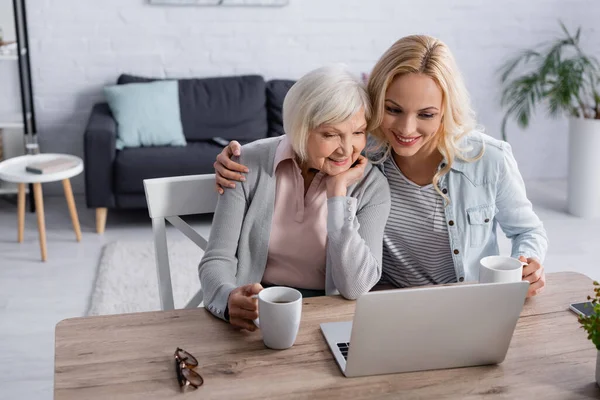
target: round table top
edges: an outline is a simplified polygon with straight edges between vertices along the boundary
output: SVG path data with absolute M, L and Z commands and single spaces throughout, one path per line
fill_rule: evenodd
M 27 155 L 11 158 L 4 161 L 0 162 L 0 180 L 16 183 L 41 183 L 58 181 L 70 178 L 79 174 L 83 171 L 83 160 L 77 156 L 65 154 L 61 154 L 45 153 L 47 154 Z M 40 174 L 32 173 L 25 170 L 26 166 L 32 163 L 43 162 L 53 160 L 58 158 L 72 160 L 76 162 L 74 166 L 64 170 L 53 172 Z

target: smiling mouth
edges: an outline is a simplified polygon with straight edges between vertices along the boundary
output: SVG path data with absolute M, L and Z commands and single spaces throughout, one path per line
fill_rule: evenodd
M 331 158 L 327 158 L 336 165 L 341 166 L 345 165 L 348 161 L 351 158 L 340 159 L 342 160 L 338 160 Z
M 393 134 L 397 142 L 398 142 L 402 145 L 410 145 L 414 144 L 417 140 L 421 138 L 421 136 L 410 137 L 400 136 L 402 135 Z

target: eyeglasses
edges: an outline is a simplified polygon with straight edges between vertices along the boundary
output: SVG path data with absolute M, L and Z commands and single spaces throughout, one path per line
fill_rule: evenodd
M 182 391 L 188 386 L 196 389 L 204 383 L 203 377 L 192 369 L 198 366 L 198 362 L 196 358 L 186 351 L 178 347 L 174 353 L 175 363 L 175 367 L 179 383 Z

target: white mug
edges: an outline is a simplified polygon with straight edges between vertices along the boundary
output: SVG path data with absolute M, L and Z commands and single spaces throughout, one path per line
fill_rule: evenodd
M 523 266 L 527 264 L 517 259 L 506 256 L 489 256 L 481 259 L 480 263 L 479 278 L 479 283 L 495 283 L 518 282 L 522 280 L 522 272 Z
M 287 287 L 270 287 L 262 290 L 257 296 L 259 305 L 259 318 L 253 321 L 260 329 L 262 333 L 264 344 L 268 347 L 274 349 L 286 349 L 292 346 L 296 339 L 300 324 L 302 308 L 302 295 L 298 290 Z

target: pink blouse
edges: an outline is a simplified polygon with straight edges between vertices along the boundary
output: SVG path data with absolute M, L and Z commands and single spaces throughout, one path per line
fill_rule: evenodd
M 325 286 L 327 230 L 327 201 L 325 175 L 319 171 L 304 196 L 304 181 L 289 139 L 285 137 L 278 145 L 274 161 L 274 167 L 276 178 L 276 193 L 266 268 L 263 277 L 263 284 L 284 285 L 298 288 L 323 290 Z

